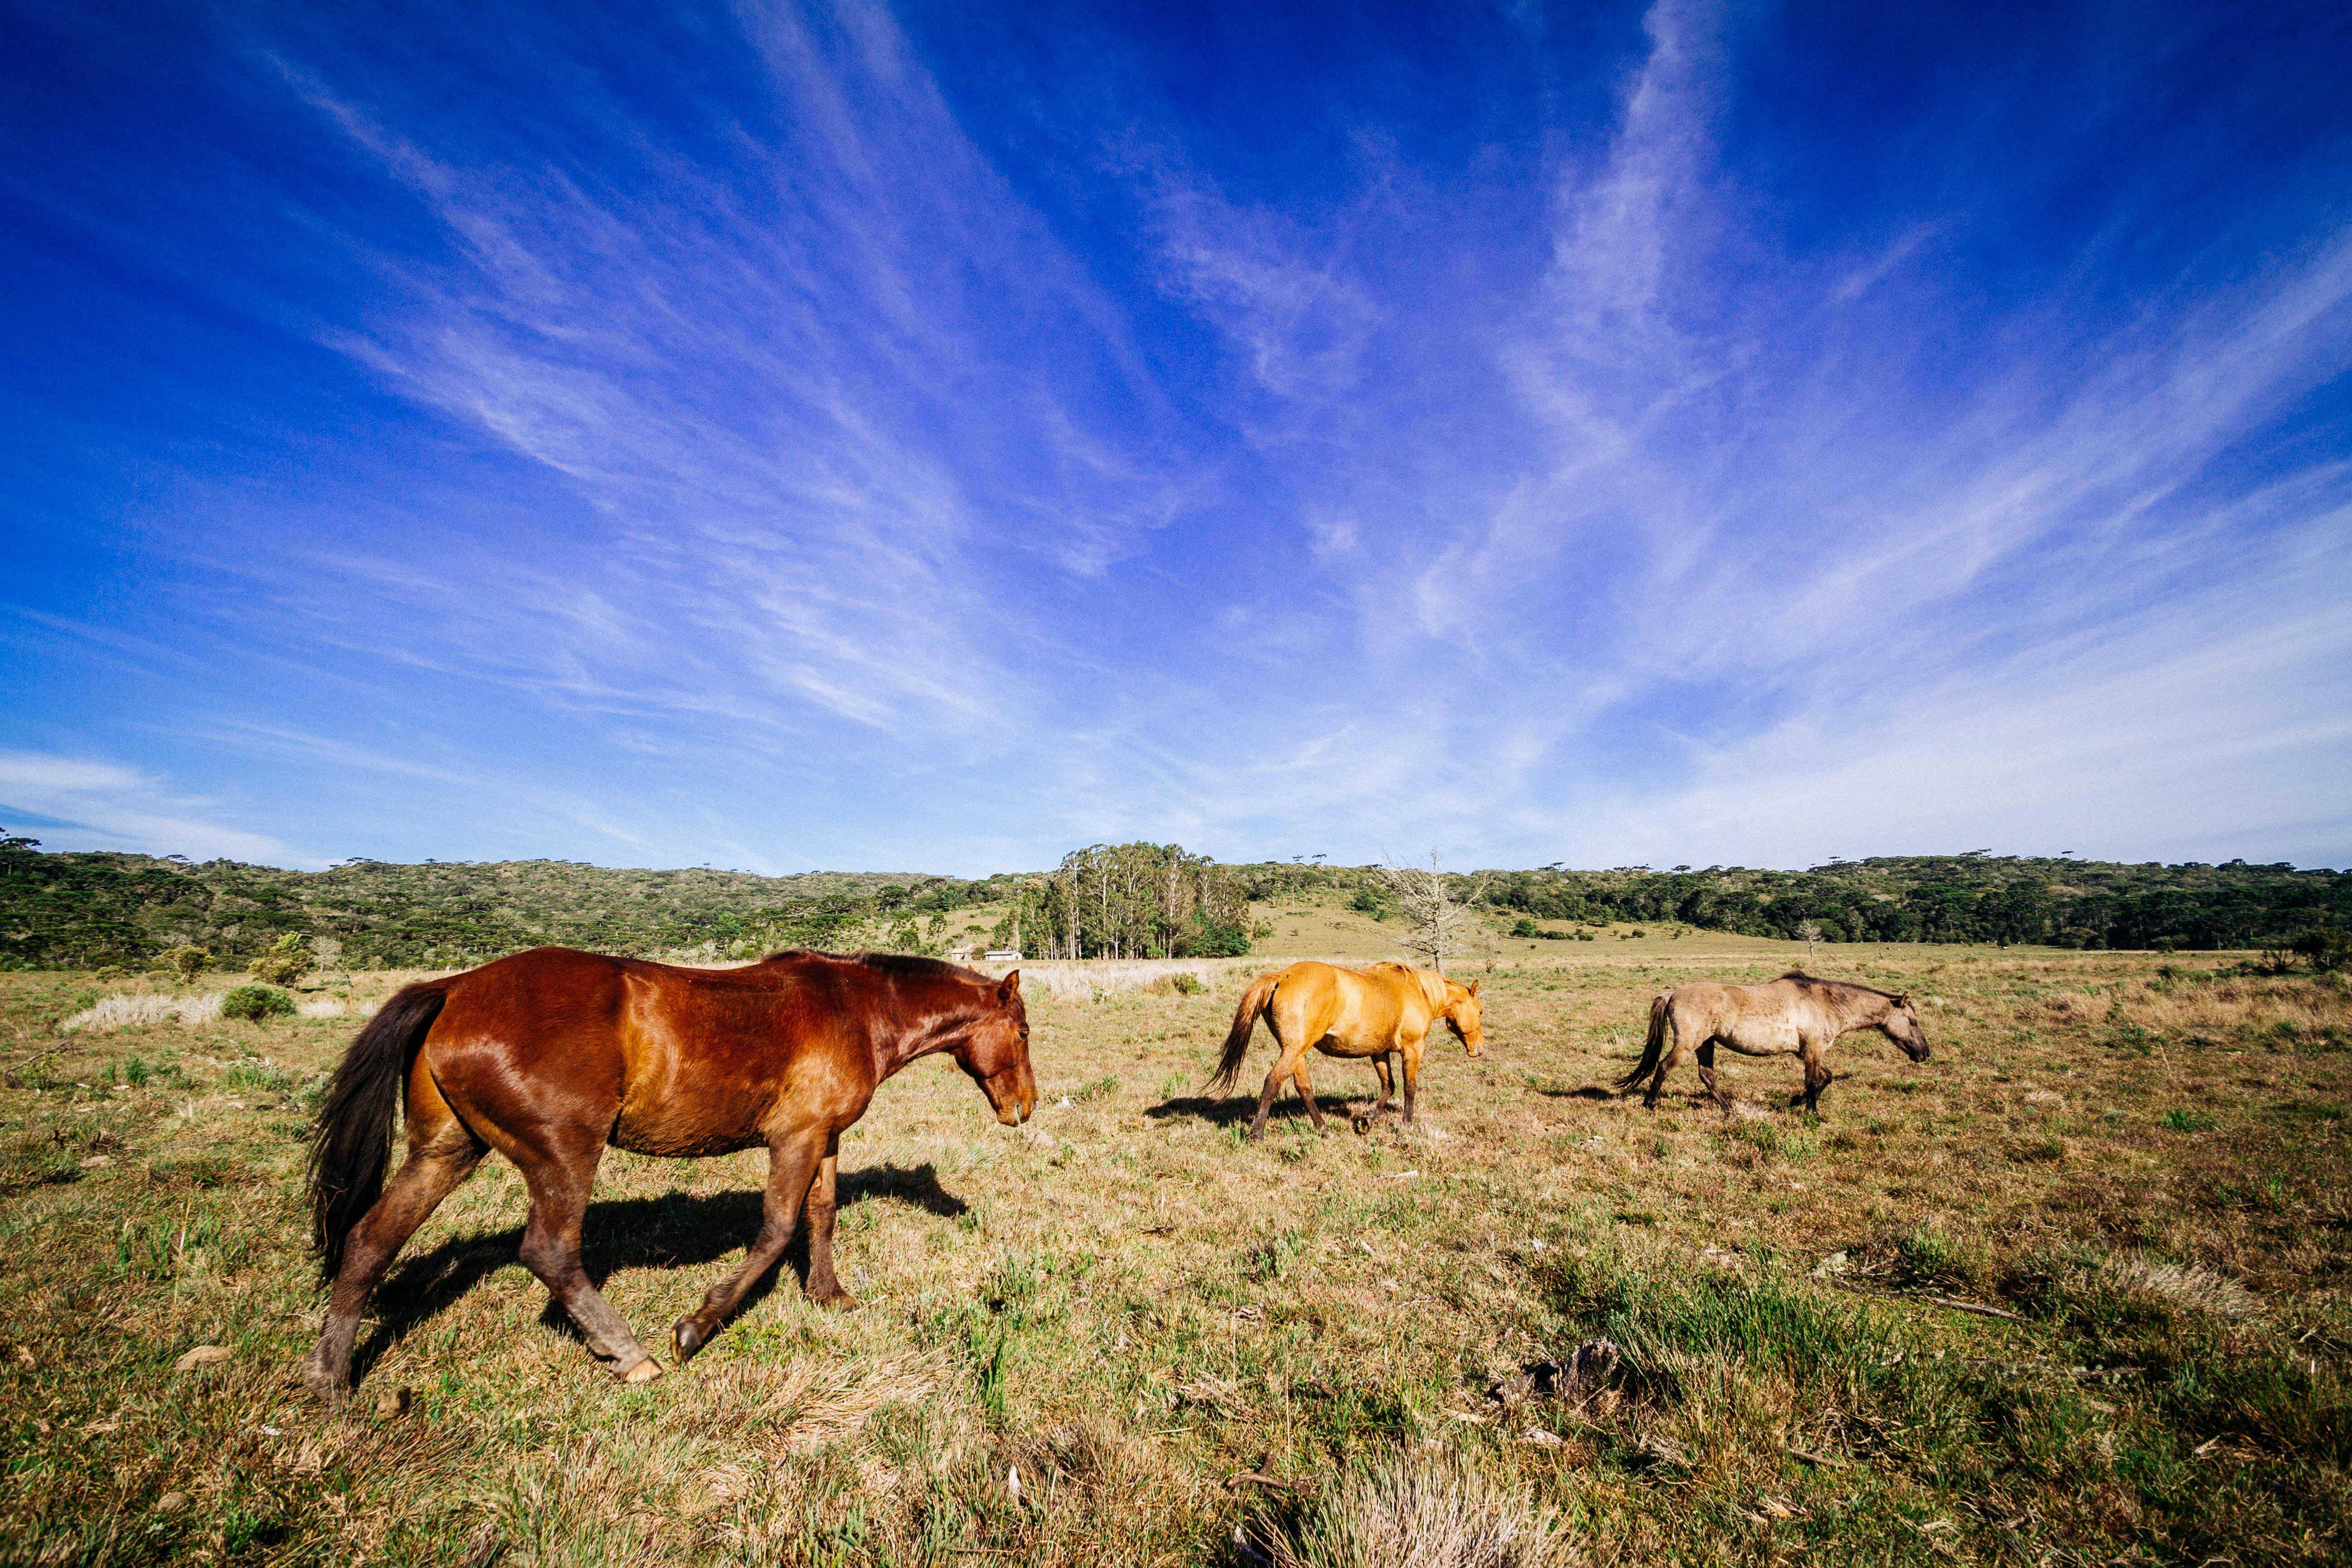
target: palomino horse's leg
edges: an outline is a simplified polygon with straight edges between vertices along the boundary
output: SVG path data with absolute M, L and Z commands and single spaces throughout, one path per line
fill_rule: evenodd
M 1391 1061 L 1395 1053 L 1384 1052 L 1370 1058 L 1380 1084 L 1379 1098 L 1369 1114 L 1375 1117 L 1388 1110 L 1394 1089 Z
M 855 1298 L 842 1289 L 835 1275 L 833 1247 L 836 1211 L 838 1134 L 829 1139 L 804 1202 L 804 1221 L 809 1234 L 809 1267 L 806 1283 L 806 1296 L 820 1304 L 845 1310 L 858 1305 Z
M 1294 1073 L 1293 1080 L 1300 1098 L 1308 1112 L 1315 1130 L 1319 1133 L 1324 1130 L 1324 1118 L 1313 1093 L 1307 1065 L 1309 1058 L 1304 1053 Z
M 1697 1048 L 1696 1055 L 1702 1083 L 1722 1110 L 1728 1113 L 1732 1108 L 1732 1099 L 1721 1087 L 1717 1075 L 1715 1065 L 1716 1040 L 1711 1037 Z
M 625 1381 L 638 1384 L 660 1375 L 660 1367 L 645 1351 L 627 1324 L 593 1286 L 581 1262 L 581 1228 L 602 1151 L 600 1143 L 539 1159 L 522 1167 L 530 1195 L 529 1216 L 519 1258 L 545 1286 L 578 1328 L 589 1348 Z
M 1253 1142 L 1261 1138 L 1274 1101 L 1283 1083 L 1291 1079 L 1298 1071 L 1307 1048 L 1303 1042 L 1295 1046 L 1284 1043 L 1275 1066 L 1269 1072 L 1263 1088 L 1260 1101 L 1250 1126 L 1248 1137 Z
M 764 1196 L 762 1225 L 741 1264 L 709 1289 L 701 1305 L 674 1324 L 673 1342 L 681 1364 L 706 1345 L 754 1283 L 777 1264 L 793 1234 L 825 1158 L 829 1139 L 812 1129 L 771 1144 L 770 1177 Z M 814 1253 L 812 1249 L 812 1280 L 814 1284 Z M 834 1195 L 828 1183 L 826 1197 Z
M 353 1346 L 366 1300 L 404 1243 L 444 1198 L 473 1172 L 487 1150 L 449 1110 L 436 1091 L 429 1104 L 412 1104 L 410 1152 L 382 1196 L 350 1232 L 319 1342 L 302 1369 L 304 1383 L 332 1403 L 349 1394 Z
M 1404 1084 L 1404 1105 L 1402 1118 L 1404 1124 L 1412 1125 L 1416 1121 L 1418 1079 L 1422 1063 L 1422 1054 L 1419 1042 L 1412 1042 L 1402 1052 Z

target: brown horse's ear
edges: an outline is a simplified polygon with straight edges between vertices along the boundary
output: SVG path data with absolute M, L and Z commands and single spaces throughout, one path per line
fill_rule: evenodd
M 1006 975 L 997 987 L 1000 1005 L 1008 1005 L 1019 996 L 1019 972 L 1016 968 Z
M 1895 996 L 1893 1004 L 1896 1008 L 1908 1007 L 1910 999 L 1907 992 Z

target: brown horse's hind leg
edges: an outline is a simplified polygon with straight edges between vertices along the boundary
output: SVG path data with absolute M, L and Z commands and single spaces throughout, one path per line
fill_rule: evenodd
M 644 1350 L 628 1325 L 594 1288 L 581 1263 L 581 1229 L 602 1147 L 591 1146 L 534 1160 L 522 1167 L 530 1194 L 530 1214 L 520 1252 L 520 1261 L 543 1283 L 576 1325 L 589 1348 L 626 1382 L 640 1383 L 660 1375 L 660 1367 Z
M 409 1105 L 409 1154 L 381 1197 L 350 1232 L 318 1343 L 301 1370 L 305 1384 L 331 1403 L 349 1395 L 353 1344 L 367 1300 L 401 1248 L 443 1199 L 473 1172 L 487 1150 L 451 1112 L 426 1079 L 424 1083 L 430 1100 L 419 1099 Z
M 681 1365 L 706 1345 L 754 1283 L 777 1264 L 793 1235 L 804 1204 L 816 1180 L 828 1142 L 813 1132 L 772 1144 L 770 1176 L 764 1197 L 762 1224 L 742 1263 L 708 1290 L 702 1305 L 673 1325 L 673 1342 Z M 812 1284 L 814 1280 L 815 1257 L 812 1250 Z M 825 1263 L 830 1272 L 829 1245 Z

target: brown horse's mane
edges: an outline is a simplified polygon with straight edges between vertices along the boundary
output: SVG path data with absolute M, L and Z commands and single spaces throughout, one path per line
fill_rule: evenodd
M 1895 994 L 1860 983 L 1827 980 L 1809 975 L 1801 970 L 1790 970 L 1779 978 L 1815 987 L 1853 990 L 1885 998 L 1891 1001 L 1898 999 Z
M 870 952 L 843 954 L 802 949 L 786 949 L 766 954 L 761 963 L 800 959 L 819 959 L 855 963 L 877 971 L 892 979 L 909 982 L 950 979 L 964 981 L 987 981 L 988 977 L 974 970 L 942 960 L 904 953 Z

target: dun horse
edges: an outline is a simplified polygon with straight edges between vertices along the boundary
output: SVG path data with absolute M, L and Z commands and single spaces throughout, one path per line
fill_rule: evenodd
M 580 1229 L 602 1151 L 607 1144 L 646 1154 L 704 1158 L 764 1144 L 771 1153 L 762 1224 L 746 1256 L 672 1331 L 680 1364 L 708 1342 L 745 1294 L 780 1258 L 804 1213 L 809 1226 L 808 1295 L 830 1306 L 854 1305 L 835 1277 L 833 1249 L 839 1133 L 862 1117 L 878 1084 L 918 1058 L 944 1049 L 983 1089 L 1000 1122 L 1016 1125 L 1034 1110 L 1036 1094 L 1017 972 L 1000 982 L 935 960 L 877 955 L 846 958 L 789 951 L 746 968 L 711 972 L 547 947 L 397 992 L 359 1035 L 338 1068 L 311 1135 L 310 1182 L 315 1239 L 332 1298 L 304 1380 L 331 1401 L 348 1394 L 354 1338 L 366 1300 L 404 1241 L 492 1149 L 520 1168 L 530 1197 L 520 1258 L 578 1325 L 589 1347 L 627 1383 L 646 1382 L 662 1371 L 583 1272 Z M 407 1159 L 386 1188 L 394 1113 L 404 1100 Z
M 1803 1104 L 1817 1112 L 1819 1096 L 1832 1079 L 1822 1055 L 1843 1033 L 1864 1028 L 1878 1029 L 1916 1062 L 1929 1058 L 1929 1045 L 1908 998 L 1855 984 L 1821 980 L 1793 970 L 1779 979 L 1759 984 L 1692 984 L 1658 995 L 1652 1004 L 1645 1051 L 1638 1065 L 1615 1085 L 1627 1091 L 1652 1073 L 1644 1105 L 1654 1109 L 1667 1074 L 1695 1054 L 1704 1087 L 1727 1111 L 1731 1104 L 1715 1072 L 1715 1047 L 1719 1044 L 1748 1056 L 1797 1055 L 1805 1068 Z M 1665 1051 L 1670 1030 L 1674 1040 L 1671 1055 Z
M 1475 1059 L 1483 1053 L 1483 1031 L 1476 981 L 1466 987 L 1436 973 L 1387 962 L 1359 971 L 1304 961 L 1253 981 L 1237 1008 L 1217 1073 L 1206 1087 L 1218 1093 L 1229 1092 L 1240 1074 L 1255 1025 L 1262 1016 L 1278 1043 L 1278 1059 L 1267 1076 L 1249 1133 L 1252 1141 L 1261 1137 L 1273 1102 L 1286 1079 L 1293 1082 L 1318 1131 L 1324 1122 L 1306 1070 L 1306 1054 L 1310 1047 L 1337 1058 L 1371 1058 L 1381 1087 L 1373 1115 L 1386 1109 L 1392 1088 L 1388 1055 L 1402 1055 L 1405 1122 L 1413 1121 L 1423 1043 L 1430 1027 L 1442 1018 Z

